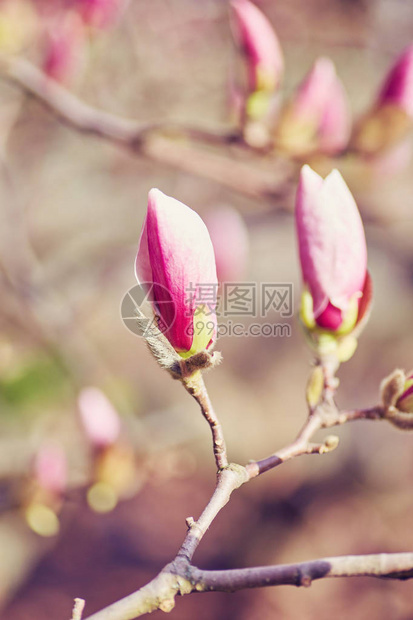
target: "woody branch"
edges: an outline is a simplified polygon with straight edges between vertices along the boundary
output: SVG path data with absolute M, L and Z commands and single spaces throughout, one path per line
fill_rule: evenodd
M 235 128 L 225 129 L 221 131 L 187 127 L 174 123 L 141 123 L 134 120 L 122 118 L 98 109 L 85 103 L 22 57 L 1 56 L 0 61 L 0 73 L 3 78 L 11 82 L 41 103 L 61 121 L 79 132 L 93 135 L 127 149 L 132 153 L 220 184 L 236 192 L 255 198 L 271 200 L 287 193 L 296 167 L 282 158 L 272 159 L 271 164 L 264 166 L 264 162 L 260 160 L 260 165 L 252 167 L 249 162 L 240 161 L 200 147 L 199 143 L 225 147 L 233 145 L 244 146 L 240 132 Z

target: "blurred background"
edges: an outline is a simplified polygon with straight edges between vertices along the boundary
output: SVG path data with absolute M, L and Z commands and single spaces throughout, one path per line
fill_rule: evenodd
M 285 155 L 262 154 L 226 145 L 193 147 L 271 172 L 280 182 L 279 197 L 256 199 L 199 175 L 195 176 L 65 126 L 40 104 L 0 77 L 0 597 L 1 617 L 8 620 L 70 618 L 73 597 L 86 598 L 86 616 L 147 583 L 175 554 L 186 532 L 185 517 L 199 515 L 213 490 L 215 475 L 209 431 L 193 400 L 154 363 L 142 340 L 126 329 L 119 314 L 122 298 L 134 284 L 134 260 L 150 187 L 156 187 L 191 206 L 207 219 L 229 207 L 236 209 L 247 229 L 245 267 L 233 278 L 246 282 L 293 282 L 295 311 L 299 304 L 300 278 L 291 210 L 300 163 Z M 57 31 L 56 13 L 67 10 L 65 3 L 0 1 L 0 40 L 2 53 L 22 55 L 49 72 L 84 101 L 105 111 L 144 122 L 175 122 L 194 127 L 230 127 L 229 76 L 238 60 L 231 32 L 226 0 L 132 0 L 106 21 L 79 26 L 78 16 L 68 27 L 75 44 L 62 73 L 54 72 L 47 46 Z M 301 561 L 332 555 L 406 551 L 413 549 L 413 436 L 381 422 L 359 422 L 337 429 L 341 446 L 330 455 L 298 458 L 241 489 L 215 521 L 195 556 L 195 565 L 205 568 L 226 568 Z M 374 293 L 374 311 L 353 359 L 341 368 L 338 404 L 344 408 L 376 405 L 380 380 L 396 368 L 413 368 L 413 165 L 391 165 L 384 159 L 364 161 L 338 157 L 311 160 L 322 174 L 338 166 L 353 192 L 365 220 Z M 413 38 L 413 4 L 406 0 L 260 0 L 257 5 L 270 18 L 286 55 L 282 96 L 289 97 L 319 55 L 331 57 L 345 86 L 355 119 L 369 109 L 386 72 Z M 216 345 L 225 362 L 205 378 L 223 427 L 231 460 L 240 463 L 264 457 L 293 439 L 306 418 L 304 388 L 312 360 L 295 317 L 291 318 L 291 337 L 222 337 Z M 283 587 L 179 599 L 170 618 L 219 620 L 367 618 L 405 620 L 413 618 L 413 583 L 361 579 L 319 581 L 309 589 Z M 228 243 L 237 248 L 236 227 L 227 226 Z

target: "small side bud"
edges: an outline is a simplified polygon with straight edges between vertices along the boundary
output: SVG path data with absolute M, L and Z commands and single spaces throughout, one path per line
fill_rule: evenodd
M 313 369 L 307 383 L 306 390 L 306 399 L 308 404 L 310 408 L 314 408 L 319 402 L 321 398 L 323 390 L 324 384 L 324 377 L 322 368 L 319 364 L 313 368 Z
M 333 451 L 334 450 L 338 447 L 339 443 L 339 437 L 335 435 L 330 435 L 328 436 L 327 436 L 322 447 L 320 451 L 321 454 Z
M 385 408 L 385 418 L 394 425 L 403 430 L 413 430 L 413 373 L 411 372 L 407 377 L 403 370 L 398 369 L 381 382 L 381 396 L 383 404 Z
M 397 401 L 399 397 L 402 393 L 406 379 L 405 373 L 401 369 L 397 369 L 387 377 L 381 382 L 380 388 L 380 392 L 383 405 L 387 408 L 395 406 Z

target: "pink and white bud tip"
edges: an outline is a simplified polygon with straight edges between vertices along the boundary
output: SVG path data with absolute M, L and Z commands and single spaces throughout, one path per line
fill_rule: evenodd
M 304 287 L 301 309 L 301 317 L 307 329 L 321 329 L 337 334 L 349 334 L 365 315 L 370 301 L 371 293 L 370 279 L 367 270 L 367 250 L 363 224 L 355 201 L 339 172 L 334 169 L 324 180 L 307 165 L 302 168 L 296 199 L 296 226 L 302 275 Z
M 136 276 L 140 284 L 148 293 L 160 328 L 174 349 L 184 358 L 189 357 L 213 346 L 217 333 L 216 307 L 218 286 L 214 250 L 207 227 L 197 213 L 184 204 L 156 189 L 149 191 L 147 213 L 140 238 L 135 267 Z

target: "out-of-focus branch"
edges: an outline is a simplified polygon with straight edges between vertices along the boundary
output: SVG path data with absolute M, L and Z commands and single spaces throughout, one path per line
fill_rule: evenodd
M 227 592 L 250 588 L 280 585 L 291 585 L 309 587 L 314 580 L 333 577 L 348 577 L 361 576 L 405 580 L 413 578 L 413 553 L 397 553 L 351 556 L 329 557 L 302 563 L 283 565 L 230 570 L 206 571 L 174 562 L 167 566 L 155 579 L 138 591 L 101 611 L 90 616 L 85 620 L 132 620 L 157 609 L 168 612 L 174 608 L 174 599 L 177 594 L 184 595 L 193 592 L 222 591 Z
M 240 589 L 280 585 L 291 585 L 309 587 L 314 580 L 331 577 L 342 577 L 365 576 L 384 578 L 400 579 L 400 580 L 413 578 L 413 553 L 396 553 L 394 554 L 381 554 L 346 556 L 332 557 L 294 564 L 267 566 L 233 570 L 205 571 L 194 568 L 190 571 L 191 582 L 193 582 L 197 591 L 235 591 Z
M 4 56 L 0 58 L 0 72 L 2 76 L 39 101 L 64 123 L 83 133 L 89 133 L 126 148 L 136 154 L 194 175 L 209 179 L 235 191 L 251 197 L 271 200 L 286 194 L 296 166 L 279 158 L 266 163 L 260 158 L 259 165 L 251 166 L 250 162 L 239 161 L 231 157 L 221 155 L 196 145 L 197 141 L 211 145 L 227 146 L 233 144 L 243 144 L 241 136 L 237 130 L 232 128 L 221 131 L 187 127 L 174 123 L 141 123 L 101 111 L 85 103 L 47 76 L 28 61 L 18 57 Z

